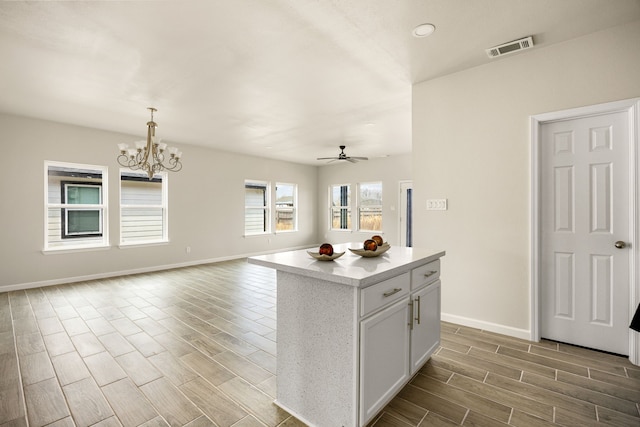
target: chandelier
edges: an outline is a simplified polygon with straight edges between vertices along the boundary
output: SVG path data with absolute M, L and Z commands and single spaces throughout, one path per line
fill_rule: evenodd
M 182 153 L 175 147 L 167 147 L 167 144 L 160 142 L 160 139 L 156 139 L 155 132 L 157 125 L 153 120 L 153 113 L 158 110 L 152 107 L 148 107 L 151 113 L 151 119 L 147 124 L 148 129 L 146 141 L 142 140 L 135 142 L 135 148 L 129 148 L 128 144 L 122 143 L 118 144 L 120 154 L 117 159 L 119 164 L 132 170 L 141 170 L 146 172 L 150 181 L 155 174 L 164 170 L 172 171 L 176 172 L 182 169 L 181 157 Z

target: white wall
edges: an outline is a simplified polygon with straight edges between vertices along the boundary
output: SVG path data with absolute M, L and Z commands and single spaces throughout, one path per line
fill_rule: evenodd
M 412 180 L 411 155 L 402 155 L 383 158 L 374 158 L 356 163 L 338 162 L 326 165 L 319 168 L 317 192 L 318 192 L 318 238 L 324 242 L 334 243 L 361 242 L 375 234 L 379 234 L 388 242 L 393 245 L 399 245 L 399 228 L 398 224 L 399 206 L 399 182 L 403 180 Z M 355 205 L 357 183 L 374 182 L 382 181 L 383 187 L 383 229 L 381 233 L 349 231 L 330 231 L 328 226 L 329 220 L 329 185 L 351 184 L 352 198 L 352 217 L 355 223 L 356 214 Z
M 529 334 L 530 252 L 530 140 L 529 119 L 531 115 L 640 96 L 640 21 L 553 46 L 537 48 L 497 60 L 487 65 L 415 85 L 413 92 L 413 153 L 415 246 L 434 245 L 448 251 L 443 260 L 443 311 L 445 318 L 519 336 Z M 425 211 L 426 199 L 449 198 L 449 211 Z
M 9 115 L 0 114 L 0 147 L 6 161 L 0 171 L 0 192 L 2 199 L 0 242 L 0 292 L 14 288 L 56 283 L 61 281 L 103 276 L 217 260 L 288 248 L 308 246 L 316 242 L 317 204 L 317 167 L 244 156 L 176 143 L 184 153 L 184 169 L 179 173 L 169 173 L 169 244 L 123 248 L 118 247 L 119 237 L 117 143 L 139 140 L 141 135 L 126 135 Z M 109 223 L 111 248 L 104 250 L 43 254 L 44 224 L 44 160 L 109 166 Z M 244 237 L 244 179 L 298 183 L 299 211 L 299 232 L 264 236 Z M 192 249 L 188 255 L 184 249 L 188 246 Z

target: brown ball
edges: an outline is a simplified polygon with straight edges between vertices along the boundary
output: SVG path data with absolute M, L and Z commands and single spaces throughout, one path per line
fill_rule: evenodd
M 373 251 L 377 250 L 378 246 L 378 245 L 375 240 L 369 239 L 368 239 L 364 241 L 364 243 L 363 248 L 366 250 Z
M 319 254 L 323 255 L 327 255 L 329 256 L 333 255 L 334 251 L 333 247 L 331 244 L 327 243 L 323 243 L 320 247 L 319 250 Z

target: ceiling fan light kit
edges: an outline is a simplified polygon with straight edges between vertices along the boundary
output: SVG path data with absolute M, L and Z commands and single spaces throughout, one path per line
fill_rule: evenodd
M 343 145 L 339 146 L 339 147 L 341 151 L 337 157 L 325 157 L 317 158 L 317 160 L 328 160 L 330 161 L 326 163 L 331 163 L 331 162 L 344 160 L 353 163 L 357 163 L 357 161 L 364 160 L 368 160 L 368 158 L 366 157 L 347 156 L 344 152 L 344 149 L 347 147 Z

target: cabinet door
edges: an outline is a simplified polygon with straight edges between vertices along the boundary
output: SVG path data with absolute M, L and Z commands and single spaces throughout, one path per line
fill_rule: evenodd
M 413 319 L 411 331 L 411 376 L 421 367 L 438 347 L 440 343 L 440 310 L 441 312 L 440 299 L 441 283 L 438 279 L 435 283 L 413 293 L 411 297 L 413 300 Z
M 409 379 L 409 341 L 410 337 L 408 322 L 410 318 L 409 305 L 409 298 L 405 297 L 400 301 L 360 322 L 360 425 L 364 425 L 384 406 Z

